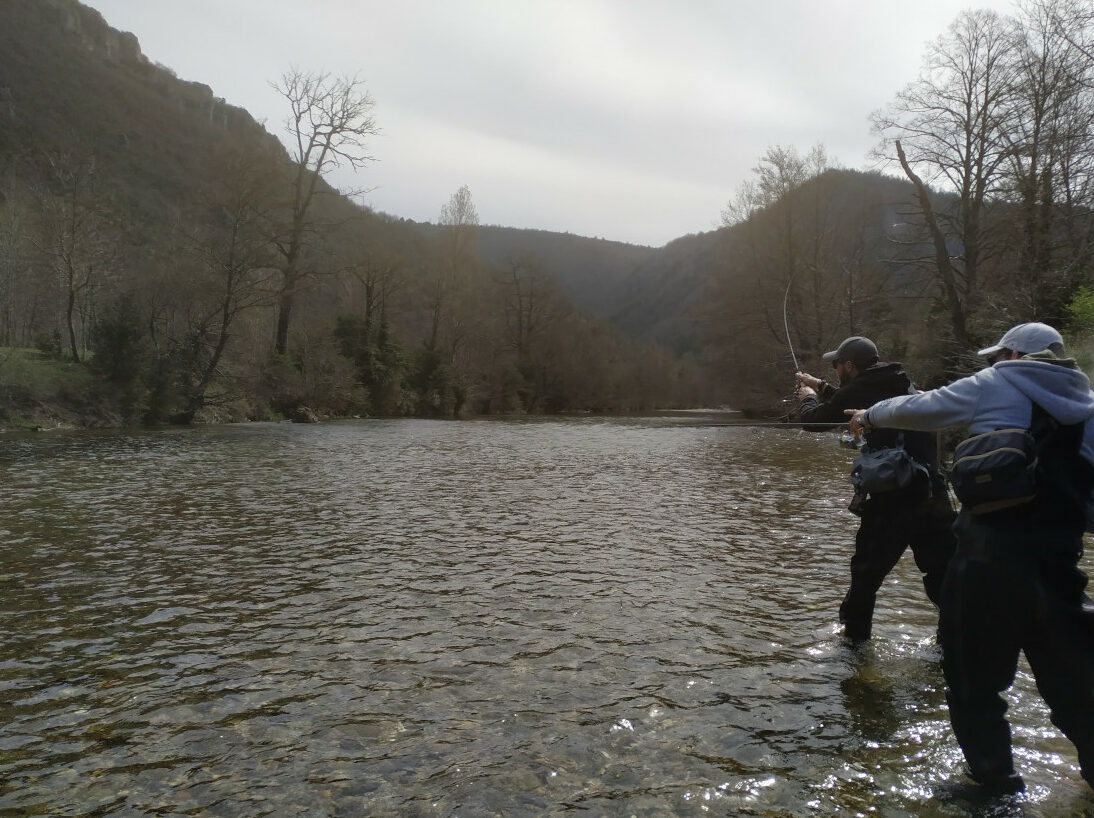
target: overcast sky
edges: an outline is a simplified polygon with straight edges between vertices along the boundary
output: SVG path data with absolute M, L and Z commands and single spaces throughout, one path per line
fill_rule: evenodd
M 461 184 L 470 187 L 481 223 L 545 229 L 655 246 L 718 226 L 720 212 L 769 146 L 786 143 L 804 152 L 820 141 L 836 163 L 849 168 L 869 168 L 868 152 L 874 143 L 867 117 L 918 75 L 926 43 L 940 36 L 963 7 L 1013 8 L 1012 0 L 916 0 L 529 0 L 83 0 L 103 14 L 110 26 L 135 33 L 147 58 L 171 68 L 183 79 L 207 83 L 218 97 L 245 108 L 280 136 L 286 105 L 269 85 L 291 67 L 360 76 L 375 101 L 374 115 L 382 132 L 370 145 L 375 161 L 351 178 L 334 178 L 340 187 L 368 188 L 364 203 L 393 215 L 431 222 Z

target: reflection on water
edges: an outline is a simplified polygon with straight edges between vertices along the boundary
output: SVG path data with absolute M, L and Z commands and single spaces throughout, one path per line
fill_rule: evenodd
M 835 636 L 835 613 L 844 589 L 855 520 L 846 512 L 848 455 L 828 435 L 654 419 L 493 422 L 374 421 L 314 426 L 264 425 L 127 433 L 0 438 L 0 632 L 0 814 L 150 815 L 703 815 L 1064 816 L 1094 809 L 1070 745 L 1053 730 L 1028 673 L 1021 673 L 1011 706 L 1019 764 L 1031 791 L 1009 802 L 980 803 L 946 787 L 960 777 L 961 757 L 948 729 L 932 614 L 909 556 L 881 592 L 873 644 L 853 652 Z

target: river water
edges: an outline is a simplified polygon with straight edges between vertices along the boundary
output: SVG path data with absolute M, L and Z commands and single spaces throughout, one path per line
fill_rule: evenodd
M 1025 664 L 1010 698 L 1017 759 L 1030 790 L 1019 798 L 985 802 L 954 788 L 963 763 L 948 726 L 932 611 L 908 554 L 881 592 L 872 644 L 858 651 L 841 643 L 834 622 L 845 585 L 855 519 L 847 511 L 849 454 L 829 434 L 715 424 L 686 416 L 635 420 L 363 421 L 315 425 L 261 424 L 130 433 L 64 433 L 0 437 L 0 815 L 201 816 L 699 816 L 703 815 L 1066 816 L 1094 813 L 1094 796 L 1079 777 L 1074 749 L 1052 727 Z

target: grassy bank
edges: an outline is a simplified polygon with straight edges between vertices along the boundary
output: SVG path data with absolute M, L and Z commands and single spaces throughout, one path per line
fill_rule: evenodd
M 120 425 L 122 421 L 109 395 L 104 393 L 103 386 L 85 366 L 62 360 L 34 349 L 0 348 L 0 426 L 20 429 L 80 427 L 88 428 Z

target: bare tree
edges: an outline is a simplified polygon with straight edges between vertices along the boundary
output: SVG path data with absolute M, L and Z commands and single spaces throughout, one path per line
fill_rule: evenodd
M 1014 108 L 1016 78 L 1012 59 L 1015 37 L 1013 25 L 991 11 L 964 11 L 941 38 L 929 47 L 920 77 L 900 92 L 889 107 L 872 115 L 874 129 L 883 139 L 882 154 L 895 157 L 915 187 L 923 218 L 933 242 L 939 284 L 947 303 L 953 340 L 963 349 L 971 345 L 968 324 L 972 298 L 976 294 L 985 245 L 984 218 L 1012 151 L 1004 135 Z M 955 210 L 942 211 L 932 206 L 930 188 L 936 185 L 957 195 Z M 951 252 L 949 238 L 955 238 L 959 246 L 956 254 Z
M 443 227 L 440 255 L 434 271 L 431 298 L 431 317 L 428 347 L 435 350 L 441 340 L 442 329 L 448 324 L 449 343 L 454 354 L 462 338 L 462 319 L 453 302 L 467 290 L 471 269 L 477 262 L 476 238 L 479 220 L 470 190 L 465 184 L 459 188 L 442 208 L 438 223 Z
M 757 186 L 754 180 L 746 179 L 738 187 L 733 196 L 721 213 L 722 227 L 728 227 L 746 222 L 761 208 Z
M 82 350 L 86 348 L 87 332 L 94 317 L 96 291 L 114 271 L 121 256 L 121 233 L 98 177 L 96 155 L 54 154 L 46 157 L 51 176 L 49 189 L 43 192 L 39 213 L 38 246 L 46 258 L 50 269 L 59 282 L 62 302 L 60 309 L 71 359 L 78 364 L 82 359 Z
M 191 237 L 191 248 L 199 264 L 200 274 L 188 305 L 188 328 L 183 344 L 185 405 L 174 421 L 188 424 L 205 404 L 208 391 L 216 376 L 239 316 L 247 310 L 271 303 L 274 292 L 275 259 L 263 231 L 271 198 L 270 157 L 262 151 L 227 149 L 219 159 L 215 186 L 204 195 L 205 212 L 200 233 Z
M 526 360 L 531 352 L 534 344 L 554 319 L 557 302 L 549 280 L 544 273 L 540 261 L 528 252 L 516 252 L 508 259 L 504 291 L 504 310 L 508 345 L 517 353 L 518 365 Z
M 1036 18 L 1047 17 L 1051 22 L 1053 35 L 1077 49 L 1089 60 L 1094 60 L 1094 7 L 1086 0 L 1024 0 L 1018 4 L 1024 15 Z M 1094 77 L 1086 79 L 1088 87 L 1094 83 Z
M 361 81 L 354 77 L 334 77 L 325 73 L 309 73 L 293 69 L 272 86 L 287 100 L 290 111 L 285 124 L 289 140 L 289 153 L 294 166 L 286 223 L 274 234 L 274 242 L 281 257 L 281 282 L 278 295 L 278 310 L 275 346 L 276 354 L 286 354 L 294 300 L 306 271 L 302 267 L 302 254 L 314 231 L 310 213 L 316 196 L 330 188 L 324 183 L 324 176 L 333 168 L 343 165 L 358 169 L 372 159 L 366 150 L 368 139 L 380 132 L 372 115 L 374 102 Z
M 469 188 L 463 185 L 442 208 L 439 220 L 441 233 L 430 260 L 424 281 L 428 320 L 427 334 L 418 356 L 413 379 L 418 396 L 418 411 L 425 414 L 458 413 L 466 397 L 460 365 L 469 353 L 465 343 L 478 312 L 474 290 L 478 287 L 479 264 L 476 246 L 478 217 Z
M 15 165 L 13 161 L 4 171 L 0 189 L 0 345 L 17 345 L 25 336 L 20 330 L 26 323 L 30 310 L 23 291 L 26 284 L 24 271 L 29 267 L 30 243 L 28 217 L 30 208 L 21 198 L 22 189 L 17 185 Z
M 1005 135 L 1009 144 L 1010 191 L 1019 208 L 1019 263 L 1016 280 L 1026 290 L 1028 309 L 1049 321 L 1061 321 L 1067 299 L 1076 285 L 1075 272 L 1086 267 L 1089 251 L 1088 211 L 1094 162 L 1091 140 L 1094 111 L 1090 82 L 1094 77 L 1094 58 L 1080 43 L 1086 39 L 1081 32 L 1090 26 L 1090 4 L 1071 0 L 1040 0 L 1023 4 L 1015 53 L 1017 75 L 1014 114 Z M 1062 25 L 1069 32 L 1067 37 L 1059 36 Z
M 819 187 L 804 193 L 805 184 L 823 173 L 829 165 L 823 145 L 817 145 L 804 155 L 791 146 L 772 146 L 753 170 L 753 216 L 763 223 L 764 237 L 757 240 L 752 231 L 754 257 L 753 274 L 769 332 L 781 342 L 789 341 L 794 347 L 817 351 L 828 340 L 826 326 L 833 299 L 838 299 L 839 288 L 830 286 L 839 268 L 832 256 L 832 233 L 831 214 L 822 202 Z M 740 194 L 731 208 L 739 213 L 742 205 Z
M 340 265 L 344 301 L 338 311 L 334 333 L 342 355 L 353 360 L 358 381 L 366 390 L 369 409 L 373 414 L 390 414 L 395 411 L 401 363 L 398 345 L 391 332 L 391 318 L 396 296 L 404 284 L 403 273 L 405 258 L 403 252 L 370 232 L 366 219 L 351 219 L 341 225 L 342 235 L 338 245 L 343 256 Z
M 954 340 L 962 347 L 970 347 L 972 343 L 968 331 L 967 303 L 969 296 L 968 277 L 961 278 L 952 261 L 946 237 L 940 225 L 940 220 L 934 209 L 931 192 L 923 181 L 912 168 L 898 139 L 893 142 L 901 167 L 913 184 L 935 255 L 936 272 L 948 307 Z
M 400 285 L 399 273 L 402 269 L 403 261 L 401 257 L 385 248 L 362 248 L 348 268 L 348 273 L 360 287 L 363 301 L 361 306 L 364 336 L 370 342 L 387 314 L 392 297 Z

